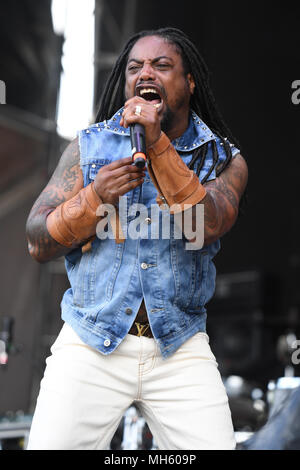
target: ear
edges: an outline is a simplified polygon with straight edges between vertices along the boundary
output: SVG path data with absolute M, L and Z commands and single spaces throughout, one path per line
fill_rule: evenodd
M 190 92 L 192 95 L 194 92 L 195 86 L 195 82 L 193 76 L 189 73 L 188 72 L 187 78 L 189 86 Z

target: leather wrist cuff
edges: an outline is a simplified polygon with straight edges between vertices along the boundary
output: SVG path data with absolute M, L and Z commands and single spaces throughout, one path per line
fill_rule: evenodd
M 175 150 L 167 136 L 162 132 L 158 141 L 150 147 L 147 152 L 148 156 L 148 170 L 154 184 L 159 194 L 157 198 L 157 202 L 160 206 L 167 203 L 169 205 L 171 213 L 181 212 L 185 209 L 184 205 L 194 206 L 202 200 L 206 195 L 206 191 L 204 187 L 199 181 L 198 177 L 193 171 L 189 169 Z
M 62 245 L 67 247 L 71 247 L 75 244 L 79 244 L 89 239 L 95 235 L 96 231 L 96 226 L 101 217 L 96 217 L 96 211 L 98 207 L 102 202 L 101 198 L 97 195 L 92 183 L 79 191 L 79 193 L 69 200 L 61 204 L 52 212 L 47 216 L 47 229 L 51 236 L 53 238 Z

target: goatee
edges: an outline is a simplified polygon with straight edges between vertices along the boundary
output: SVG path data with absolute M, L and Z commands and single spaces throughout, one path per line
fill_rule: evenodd
M 175 114 L 171 111 L 169 107 L 167 107 L 166 110 L 163 115 L 161 123 L 161 129 L 164 133 L 168 133 L 169 130 L 172 129 L 172 128 L 174 124 Z

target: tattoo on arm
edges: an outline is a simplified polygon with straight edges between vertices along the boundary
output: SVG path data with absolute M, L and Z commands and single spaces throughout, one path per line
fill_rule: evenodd
M 79 161 L 79 150 L 77 145 L 73 141 L 67 151 L 67 162 L 65 154 L 62 159 L 52 177 L 49 183 L 54 186 L 57 192 L 61 191 L 64 193 L 72 192 L 78 180 L 80 170 Z
M 246 188 L 248 177 L 248 172 L 246 163 L 241 155 L 237 155 L 231 162 L 229 166 L 216 180 L 209 182 L 205 185 L 207 194 L 203 201 L 204 205 L 204 236 L 205 244 L 211 243 L 219 238 L 231 229 L 235 222 L 238 215 L 240 200 Z
M 216 179 L 205 184 L 207 193 L 205 197 L 200 203 L 204 205 L 204 246 L 212 243 L 218 239 L 231 229 L 235 222 L 238 214 L 240 200 L 243 194 L 247 184 L 248 174 L 247 166 L 245 161 L 241 155 L 237 155 L 230 164 Z M 194 234 L 197 229 L 195 205 L 192 211 L 192 227 Z
M 28 241 L 28 246 L 31 256 L 40 262 L 44 262 L 63 255 L 70 251 L 68 248 L 62 246 L 53 239 L 47 231 L 46 222 L 47 216 L 58 206 L 78 193 L 83 186 L 83 180 L 79 160 L 79 155 L 78 140 L 76 139 L 69 144 L 62 156 L 60 161 L 49 182 L 34 204 L 29 215 L 26 226 L 26 230 Z

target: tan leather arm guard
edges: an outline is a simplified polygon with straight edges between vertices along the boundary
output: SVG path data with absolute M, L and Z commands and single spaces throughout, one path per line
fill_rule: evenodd
M 206 195 L 206 191 L 203 185 L 201 185 L 197 176 L 193 171 L 189 169 L 175 150 L 167 136 L 162 132 L 158 141 L 148 149 L 148 170 L 152 180 L 158 191 L 157 202 L 159 206 L 167 203 L 170 208 L 171 213 L 177 213 L 184 211 L 184 205 L 194 206 L 202 200 Z M 175 204 L 178 206 L 172 208 Z
M 61 204 L 52 212 L 47 216 L 47 229 L 51 236 L 53 238 L 62 245 L 67 247 L 71 247 L 75 244 L 79 244 L 93 237 L 96 233 L 96 226 L 101 217 L 96 217 L 96 210 L 102 201 L 95 191 L 92 182 L 91 184 L 80 190 L 79 193 L 69 200 Z
M 96 215 L 97 208 L 103 203 L 94 188 L 94 183 L 92 183 L 79 191 L 73 198 L 61 204 L 52 212 L 48 215 L 46 223 L 48 231 L 52 238 L 62 245 L 68 247 L 75 245 L 79 245 L 87 241 L 95 238 L 97 224 L 102 217 Z M 110 220 L 114 232 L 115 238 L 117 243 L 122 243 L 124 239 L 117 212 L 116 213 L 116 220 Z M 90 250 L 90 242 L 83 247 L 83 252 Z

